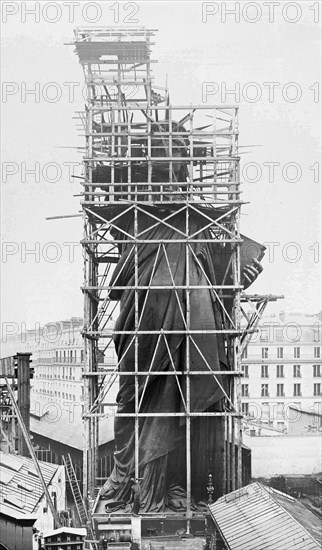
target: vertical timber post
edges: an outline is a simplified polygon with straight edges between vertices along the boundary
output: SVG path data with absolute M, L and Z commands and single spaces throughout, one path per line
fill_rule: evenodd
M 84 374 L 85 380 L 84 403 L 84 412 L 85 416 L 84 431 L 83 474 L 83 495 L 87 505 L 95 498 L 98 446 L 98 418 L 94 415 L 86 417 L 87 413 L 92 413 L 92 408 L 97 396 L 97 377 L 90 374 L 97 372 L 97 337 L 96 333 L 97 323 L 97 291 L 87 291 L 88 287 L 97 287 L 97 244 L 84 245 Z M 93 159 L 93 86 L 90 81 L 87 85 L 86 138 L 86 152 L 89 159 Z M 89 191 L 89 200 L 93 200 L 92 167 L 91 160 L 85 164 L 85 182 Z M 95 227 L 92 221 L 88 218 L 84 209 L 85 238 L 96 238 Z M 91 74 L 91 68 L 88 73 Z
M 18 406 L 28 437 L 30 434 L 30 359 L 31 353 L 17 353 L 16 357 L 17 361 L 17 371 L 18 393 Z M 18 454 L 29 457 L 29 450 L 23 433 L 19 424 L 18 425 Z
M 239 288 L 234 293 L 233 310 L 233 319 L 237 332 L 234 341 L 234 346 L 233 357 L 234 363 L 233 367 L 237 374 L 234 378 L 233 396 L 235 408 L 237 415 L 237 423 L 232 416 L 232 431 L 231 435 L 232 445 L 232 456 L 231 458 L 232 466 L 231 470 L 232 474 L 232 490 L 241 487 L 242 483 L 241 475 L 242 463 L 241 410 L 241 381 L 240 374 L 241 368 L 240 363 L 241 359 L 240 348 L 240 332 L 241 328 L 240 319 L 240 287 L 241 283 L 240 264 L 240 204 L 236 210 L 235 225 L 235 235 L 238 240 L 233 247 L 233 259 L 232 266 L 233 284 Z M 234 110 L 232 129 L 232 154 L 235 158 L 238 153 L 238 109 L 237 106 Z M 240 183 L 239 176 L 240 178 L 239 158 L 234 171 L 234 191 L 239 188 L 235 185 Z M 237 201 L 239 196 L 238 191 L 235 196 Z M 237 465 L 236 462 L 236 449 L 237 451 Z M 236 426 L 237 428 L 237 438 L 236 435 Z

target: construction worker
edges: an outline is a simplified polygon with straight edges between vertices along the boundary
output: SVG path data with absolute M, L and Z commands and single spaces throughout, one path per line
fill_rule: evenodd
M 135 478 L 131 478 L 131 484 L 132 482 L 131 489 L 131 494 L 130 503 L 134 502 L 133 503 L 132 511 L 133 515 L 137 516 L 139 514 L 140 506 L 141 494 L 141 490 L 139 482 L 139 479 Z

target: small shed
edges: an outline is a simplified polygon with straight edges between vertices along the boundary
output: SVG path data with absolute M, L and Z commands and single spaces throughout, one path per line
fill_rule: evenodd
M 2 501 L 0 505 L 0 549 L 15 550 L 19 550 L 23 549 L 30 550 L 33 548 L 33 527 L 37 519 L 37 516 L 32 514 L 26 513 L 13 509 Z
M 43 487 L 32 459 L 22 456 L 0 452 L 0 541 L 11 550 L 28 550 L 33 547 L 27 545 L 27 538 L 22 540 L 24 545 L 20 546 L 20 528 L 25 525 L 23 537 L 27 537 L 27 527 L 32 518 L 35 533 L 43 533 L 53 528 L 54 524 L 53 514 L 48 506 Z M 57 512 L 66 510 L 65 470 L 64 466 L 38 461 L 45 482 Z M 5 542 L 3 533 L 11 537 L 9 547 Z
M 86 528 L 80 528 L 63 527 L 53 530 L 45 534 L 44 538 L 45 550 L 57 550 L 58 548 L 62 550 L 83 550 L 85 546 L 84 547 L 84 542 L 86 535 Z
M 210 513 L 228 550 L 289 550 L 320 550 L 322 543 L 322 527 L 320 517 L 298 500 L 281 492 L 256 482 L 224 496 L 219 499 L 213 504 L 209 506 Z

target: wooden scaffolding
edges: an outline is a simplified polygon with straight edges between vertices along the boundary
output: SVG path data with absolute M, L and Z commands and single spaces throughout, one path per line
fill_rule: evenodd
M 238 110 L 237 106 L 171 105 L 168 90 L 155 86 L 153 81 L 150 52 L 155 30 L 140 28 L 79 28 L 75 30 L 75 48 L 84 72 L 87 94 L 86 110 L 80 113 L 86 142 L 82 204 L 84 224 L 83 250 L 84 254 L 84 397 L 85 442 L 84 447 L 84 496 L 90 502 L 94 500 L 98 484 L 97 476 L 98 419 L 107 415 L 113 403 L 108 396 L 119 376 L 120 358 L 114 369 L 98 367 L 98 360 L 113 347 L 113 337 L 123 331 L 115 331 L 114 322 L 118 307 L 117 302 L 110 299 L 111 292 L 125 290 L 119 279 L 111 285 L 111 277 L 119 258 L 119 245 L 128 246 L 133 257 L 135 309 L 134 329 L 130 332 L 131 342 L 135 347 L 133 370 L 122 375 L 134 377 L 135 391 L 135 411 L 122 415 L 135 420 L 135 477 L 139 477 L 139 429 L 142 397 L 139 393 L 139 376 L 151 377 L 152 366 L 146 371 L 139 371 L 139 338 L 152 332 L 141 328 L 142 308 L 139 304 L 139 296 L 150 293 L 152 285 L 139 285 L 140 246 L 153 242 L 139 223 L 143 216 L 149 220 L 148 228 L 169 228 L 172 237 L 155 242 L 159 252 L 167 256 L 167 246 L 172 243 L 184 242 L 187 267 L 193 260 L 198 264 L 205 281 L 203 288 L 208 288 L 221 310 L 222 325 L 194 327 L 190 305 L 191 293 L 198 290 L 190 280 L 188 267 L 184 285 L 177 284 L 168 259 L 169 281 L 164 285 L 153 284 L 153 291 L 167 287 L 176 295 L 184 292 L 185 310 L 181 312 L 185 329 L 181 331 L 186 343 L 185 363 L 179 373 L 175 367 L 165 375 L 185 378 L 184 412 L 173 411 L 159 415 L 184 416 L 186 437 L 186 462 L 187 520 L 191 519 L 191 422 L 198 416 L 214 416 L 222 418 L 224 439 L 220 475 L 222 495 L 242 486 L 241 374 L 240 363 L 243 338 L 244 346 L 268 300 L 263 299 L 247 320 L 246 329 L 241 327 L 241 299 L 240 252 L 242 240 L 239 229 L 241 202 L 238 144 Z M 229 377 L 229 391 L 225 391 L 225 408 L 219 412 L 197 412 L 190 409 L 190 382 L 195 375 L 216 378 Z M 213 372 L 212 365 L 206 364 L 205 370 L 192 373 L 188 351 L 197 347 L 197 336 L 201 335 L 220 334 L 225 340 L 230 369 Z M 214 285 L 195 254 L 193 244 L 210 241 L 224 248 L 229 255 L 229 265 L 232 275 L 221 284 Z M 160 182 L 154 178 L 155 165 L 167 172 L 167 177 Z M 173 221 L 179 213 L 185 219 L 184 228 L 179 232 Z M 158 337 L 165 340 L 178 330 L 174 328 L 162 330 Z M 178 178 L 179 157 L 185 171 L 186 177 Z M 120 222 L 125 219 L 132 219 L 131 233 Z M 232 308 L 228 312 L 224 303 L 227 296 L 231 298 Z M 198 232 L 190 221 L 197 215 L 199 220 Z

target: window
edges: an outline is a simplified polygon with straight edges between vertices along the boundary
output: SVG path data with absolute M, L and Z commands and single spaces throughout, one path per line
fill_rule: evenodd
M 242 414 L 248 416 L 249 414 L 249 403 L 242 403 Z
M 242 371 L 244 375 L 244 378 L 248 378 L 249 376 L 249 366 L 247 365 L 242 365 Z
M 295 385 L 294 383 L 294 388 L 293 395 L 296 396 L 301 396 L 301 384 L 297 383 Z
M 84 360 L 84 352 L 85 351 L 81 350 L 81 362 L 85 361 Z
M 277 384 L 277 394 L 275 394 L 279 397 L 281 397 L 285 395 L 284 392 L 284 384 Z
M 268 357 L 268 348 L 262 348 L 262 357 L 263 359 L 267 359 Z
M 248 384 L 242 384 L 242 397 L 248 397 L 249 395 L 249 388 Z
M 284 365 L 277 365 L 276 368 L 276 377 L 279 378 L 284 378 Z
M 319 347 L 314 347 L 314 358 L 319 358 L 321 357 L 321 353 L 320 352 L 321 348 Z
M 313 365 L 313 377 L 321 377 L 321 365 L 319 364 L 315 365 Z
M 54 490 L 51 494 L 53 502 L 54 507 L 57 512 L 57 494 Z
M 263 402 L 262 405 L 261 409 L 262 413 L 262 417 L 263 421 L 269 422 L 268 421 L 270 414 L 270 406 L 269 402 Z M 268 386 L 267 387 L 268 389 Z M 268 394 L 267 395 L 268 397 Z
M 293 376 L 294 378 L 298 378 L 301 377 L 301 366 L 299 365 L 293 365 Z
M 284 402 L 277 402 L 277 409 L 276 413 L 277 417 L 284 417 Z
M 261 365 L 261 378 L 268 378 L 268 365 Z
M 300 358 L 300 347 L 294 347 L 294 358 Z
M 248 356 L 248 352 L 247 348 L 245 348 L 242 354 L 242 359 L 246 359 Z
M 277 358 L 281 359 L 282 357 L 283 359 L 283 347 L 278 347 L 277 350 Z
M 285 423 L 282 421 L 278 421 L 277 424 L 277 428 L 281 430 L 284 430 L 285 426 Z
M 268 391 L 268 384 L 262 384 L 261 387 L 261 397 L 267 397 L 269 396 Z
M 320 396 L 321 394 L 321 384 L 319 383 L 315 383 L 314 386 L 314 396 Z
M 268 342 L 268 330 L 265 329 L 261 329 L 260 336 L 260 341 L 264 342 Z

